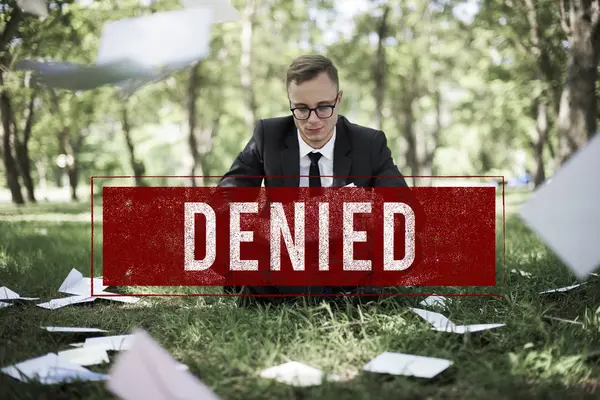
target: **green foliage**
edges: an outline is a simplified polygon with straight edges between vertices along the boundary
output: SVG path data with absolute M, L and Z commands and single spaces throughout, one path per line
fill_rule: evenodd
M 539 21 L 541 45 L 548 53 L 551 79 L 544 78 L 532 48 L 532 39 L 524 1 L 485 0 L 470 19 L 459 18 L 458 8 L 468 9 L 472 1 L 447 1 L 417 2 L 363 0 L 352 4 L 333 0 L 268 0 L 255 2 L 251 74 L 257 119 L 288 114 L 284 83 L 286 67 L 296 55 L 319 51 L 331 57 L 339 68 L 343 96 L 342 113 L 357 123 L 371 125 L 375 118 L 373 67 L 377 49 L 377 32 L 385 6 L 389 8 L 388 30 L 384 41 L 386 65 L 383 125 L 396 159 L 402 169 L 406 168 L 405 116 L 399 111 L 407 102 L 407 94 L 414 90 L 414 133 L 430 141 L 437 130 L 435 93 L 441 92 L 442 112 L 435 153 L 430 165 L 438 174 L 516 174 L 513 155 L 521 149 L 531 154 L 528 163 L 532 167 L 532 136 L 535 131 L 534 100 L 546 92 L 555 101 L 560 92 L 566 59 L 565 36 L 560 27 L 557 4 L 551 0 L 535 1 Z M 127 105 L 136 157 L 144 162 L 147 174 L 177 175 L 190 173 L 191 155 L 188 143 L 188 97 L 189 67 L 162 81 L 143 88 L 125 102 L 111 86 L 77 94 L 40 89 L 30 147 L 32 165 L 40 163 L 56 170 L 60 131 L 67 130 L 71 143 L 80 143 L 77 156 L 82 179 L 101 174 L 132 174 L 120 116 Z M 44 20 L 23 13 L 17 34 L 9 44 L 4 87 L 10 94 L 16 118 L 22 126 L 33 87 L 26 74 L 11 68 L 15 61 L 28 57 L 93 64 L 105 21 L 179 8 L 179 1 L 104 0 L 81 3 L 70 0 L 53 0 L 49 17 Z M 244 121 L 249 111 L 240 78 L 242 22 L 220 24 L 213 27 L 210 56 L 199 65 L 200 85 L 196 102 L 198 131 L 210 130 L 218 123 L 218 133 L 200 148 L 205 175 L 222 175 L 251 135 Z M 5 29 L 14 1 L 0 0 L 0 31 Z M 233 0 L 233 4 L 242 14 L 247 0 Z M 558 109 L 553 103 L 552 120 Z

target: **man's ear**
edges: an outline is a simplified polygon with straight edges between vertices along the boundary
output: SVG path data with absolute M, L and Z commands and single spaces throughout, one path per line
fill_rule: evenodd
M 339 91 L 338 104 L 339 105 L 341 106 L 342 103 L 343 91 Z

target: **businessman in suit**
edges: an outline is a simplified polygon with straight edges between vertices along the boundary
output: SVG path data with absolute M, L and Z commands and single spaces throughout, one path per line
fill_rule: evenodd
M 407 183 L 394 162 L 384 132 L 352 123 L 339 113 L 342 102 L 343 93 L 340 89 L 337 69 L 328 58 L 318 55 L 306 55 L 294 59 L 287 71 L 286 84 L 291 116 L 263 119 L 257 123 L 252 136 L 219 183 L 218 187 L 260 187 L 264 180 L 264 187 L 340 187 L 352 183 L 360 187 L 408 187 Z M 338 293 L 349 288 L 295 288 L 251 287 L 245 289 L 246 293 L 314 293 L 320 291 L 324 293 Z M 237 291 L 241 288 L 226 287 L 225 292 Z

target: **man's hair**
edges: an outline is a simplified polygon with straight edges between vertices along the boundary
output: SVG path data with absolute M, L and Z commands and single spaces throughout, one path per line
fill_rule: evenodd
M 338 72 L 332 61 L 326 57 L 321 55 L 304 55 L 296 58 L 290 65 L 287 71 L 286 84 L 286 88 L 287 90 L 292 82 L 298 85 L 316 78 L 320 73 L 326 72 L 330 79 L 335 85 L 338 91 L 339 89 L 339 83 Z

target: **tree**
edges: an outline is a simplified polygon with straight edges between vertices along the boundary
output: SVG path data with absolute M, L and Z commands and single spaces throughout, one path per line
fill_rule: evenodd
M 569 6 L 565 6 L 565 0 L 559 0 L 561 25 L 569 40 L 569 51 L 568 68 L 560 103 L 560 109 L 558 118 L 559 152 L 560 162 L 564 163 L 592 137 L 597 132 L 598 104 L 596 86 L 598 79 L 598 69 L 600 50 L 600 0 L 567 0 Z

